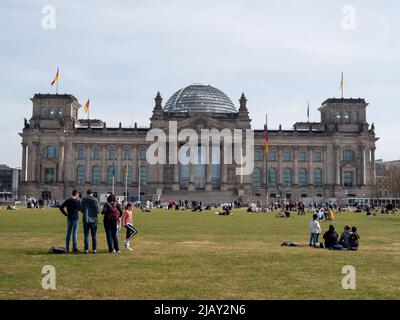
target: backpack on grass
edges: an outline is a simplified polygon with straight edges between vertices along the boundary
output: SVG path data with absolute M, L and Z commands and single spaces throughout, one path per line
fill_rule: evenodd
M 107 214 L 107 218 L 111 221 L 118 222 L 120 217 L 119 211 L 118 210 L 115 204 L 109 204 L 109 208 Z
M 50 254 L 65 254 L 66 252 L 66 248 L 62 247 L 51 247 L 48 252 Z

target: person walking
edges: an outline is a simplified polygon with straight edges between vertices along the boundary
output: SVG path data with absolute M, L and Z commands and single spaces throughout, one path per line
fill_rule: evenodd
M 103 221 L 106 234 L 107 241 L 108 247 L 110 253 L 120 252 L 118 239 L 117 232 L 118 224 L 119 220 L 123 213 L 121 208 L 119 204 L 116 200 L 115 195 L 111 194 L 107 198 L 107 202 L 103 205 L 102 215 L 104 215 L 104 219 Z
M 72 190 L 72 197 L 66 200 L 60 205 L 59 209 L 63 215 L 67 216 L 67 222 L 66 245 L 66 251 L 68 254 L 70 245 L 71 231 L 72 233 L 73 253 L 78 253 L 79 251 L 77 248 L 77 237 L 79 221 L 79 213 L 80 205 L 79 194 L 77 190 Z M 67 208 L 67 212 L 63 209 Z
M 97 235 L 98 214 L 100 209 L 100 205 L 98 200 L 94 197 L 92 192 L 89 188 L 86 193 L 86 197 L 81 200 L 81 204 L 80 209 L 83 215 L 84 240 L 84 253 L 88 255 L 89 249 L 89 230 L 92 238 L 92 247 L 93 253 L 97 253 L 97 240 L 96 233 Z
M 137 231 L 133 226 L 133 219 L 132 215 L 133 205 L 132 203 L 128 203 L 124 209 L 124 213 L 121 220 L 123 225 L 126 229 L 125 248 L 130 251 L 132 251 L 132 249 L 130 246 L 130 241 L 132 237 L 136 235 Z

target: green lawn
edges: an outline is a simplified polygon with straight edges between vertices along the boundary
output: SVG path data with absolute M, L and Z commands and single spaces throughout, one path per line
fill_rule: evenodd
M 390 221 L 387 215 L 379 215 L 368 219 L 365 214 L 347 213 L 337 214 L 334 225 L 340 233 L 345 224 L 356 225 L 359 229 L 361 239 L 359 251 L 355 252 L 308 248 L 308 230 L 310 214 L 285 219 L 275 218 L 275 214 L 248 213 L 236 209 L 233 216 L 217 216 L 215 212 L 199 213 L 156 210 L 150 213 L 133 213 L 138 234 L 132 241 L 133 252 L 124 251 L 119 254 L 109 254 L 106 250 L 106 244 L 103 226 L 99 225 L 98 236 L 100 252 L 96 255 L 51 255 L 46 252 L 52 246 L 65 246 L 66 219 L 55 209 L 34 210 L 22 209 L 17 211 L 0 211 L 0 299 L 396 299 L 400 298 L 400 215 L 394 215 Z M 342 277 L 341 270 L 344 265 L 354 265 L 357 273 L 357 289 L 344 291 L 341 286 Z M 57 290 L 45 290 L 41 288 L 42 270 L 43 265 L 52 265 L 56 268 L 57 280 Z M 279 246 L 284 241 L 292 241 L 302 245 L 291 248 Z M 80 223 L 79 236 L 79 247 L 83 246 L 83 229 Z M 322 222 L 323 231 L 327 229 L 328 223 Z M 123 244 L 123 234 L 119 237 Z

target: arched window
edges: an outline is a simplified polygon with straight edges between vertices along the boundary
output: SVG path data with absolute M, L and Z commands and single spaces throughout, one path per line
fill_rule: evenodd
M 318 168 L 314 170 L 314 186 L 318 187 L 322 186 L 322 170 Z
M 270 168 L 268 171 L 268 185 L 271 186 L 276 186 L 277 184 L 277 172 L 275 168 Z
M 305 168 L 301 168 L 299 171 L 298 178 L 298 182 L 299 186 L 307 186 L 307 172 Z
M 57 148 L 54 146 L 48 146 L 43 149 L 43 158 L 46 159 L 55 159 L 57 156 Z
M 283 185 L 287 187 L 290 187 L 292 184 L 292 173 L 291 169 L 287 168 L 286 167 L 283 171 Z
M 125 165 L 124 172 L 124 186 L 127 182 L 127 184 L 131 184 L 132 182 L 132 167 L 128 166 L 128 167 L 127 169 Z
M 76 183 L 79 185 L 83 185 L 85 182 L 85 167 L 81 165 L 76 168 Z
M 145 167 L 141 166 L 140 169 L 140 185 L 147 185 L 148 181 L 147 182 L 148 178 L 148 174 L 147 167 Z
M 116 168 L 115 169 L 114 165 L 112 165 L 108 167 L 107 172 L 107 183 L 110 185 L 112 185 L 113 181 L 113 179 L 115 184 Z
M 260 187 L 261 185 L 261 169 L 259 168 L 254 168 L 252 175 L 253 185 L 253 187 Z
M 350 149 L 346 149 L 342 151 L 342 159 L 340 160 L 349 162 L 351 161 L 354 161 L 355 159 L 355 155 L 354 151 L 353 151 Z
M 99 166 L 93 166 L 92 171 L 92 184 L 96 185 L 100 184 L 101 180 L 101 171 Z

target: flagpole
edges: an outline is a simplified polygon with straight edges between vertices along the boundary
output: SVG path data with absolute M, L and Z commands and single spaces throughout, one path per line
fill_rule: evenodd
M 310 122 L 309 119 L 309 99 L 308 102 L 308 106 L 307 110 L 308 124 Z
M 139 163 L 138 168 L 139 166 L 138 171 L 139 171 L 138 174 L 138 201 L 140 206 L 140 193 L 141 185 L 140 170 L 140 150 L 139 152 L 139 158 L 138 165 Z
M 128 175 L 128 162 L 126 166 L 125 181 L 125 191 L 126 203 L 128 199 L 127 188 L 128 190 L 128 179 L 127 181 Z
M 264 156 L 266 157 L 266 169 L 265 167 L 266 173 L 266 201 L 267 209 L 269 204 L 268 187 L 268 153 L 266 151 L 268 150 L 265 150 Z M 266 121 L 265 125 L 266 135 L 268 129 L 267 122 L 268 118 L 266 113 Z M 266 148 L 266 144 L 265 147 Z
M 112 194 L 116 195 L 115 194 L 115 170 L 116 172 L 115 168 L 116 170 L 115 165 L 115 157 L 113 160 L 113 172 L 112 187 Z
M 342 70 L 341 77 L 341 97 L 343 100 L 344 96 L 344 92 L 343 94 L 344 88 L 344 81 L 343 76 L 343 72 Z

